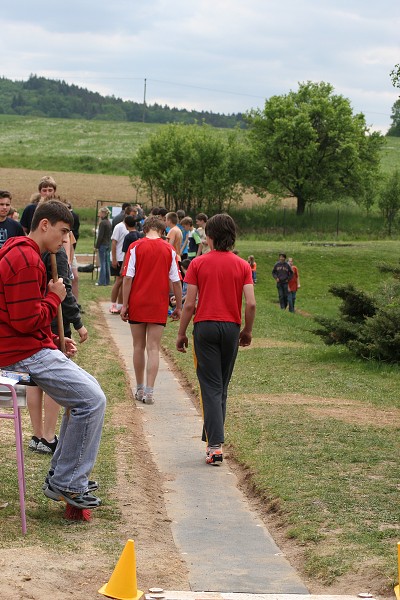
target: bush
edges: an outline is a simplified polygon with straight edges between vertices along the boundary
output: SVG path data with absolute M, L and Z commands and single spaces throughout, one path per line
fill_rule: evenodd
M 328 289 L 332 294 L 342 299 L 342 303 L 339 309 L 340 317 L 336 319 L 329 319 L 322 317 L 316 317 L 315 320 L 321 327 L 313 331 L 320 336 L 327 345 L 339 344 L 344 345 L 355 354 L 365 359 L 373 359 L 393 363 L 400 363 L 400 287 L 397 282 L 379 290 L 375 297 L 357 289 L 351 284 L 340 286 L 332 286 Z

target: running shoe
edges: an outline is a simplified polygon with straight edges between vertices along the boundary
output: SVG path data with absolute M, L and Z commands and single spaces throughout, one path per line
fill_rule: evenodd
M 223 457 L 222 448 L 219 444 L 219 446 L 208 446 L 206 450 L 206 463 L 209 464 L 214 464 L 217 462 L 223 462 Z

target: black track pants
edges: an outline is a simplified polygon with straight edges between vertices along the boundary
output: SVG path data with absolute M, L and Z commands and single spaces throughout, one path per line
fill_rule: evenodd
M 200 385 L 204 423 L 202 439 L 210 445 L 222 444 L 224 440 L 224 427 L 228 386 L 233 370 L 238 350 L 240 326 L 235 322 L 203 321 L 194 324 L 194 345 L 197 377 Z

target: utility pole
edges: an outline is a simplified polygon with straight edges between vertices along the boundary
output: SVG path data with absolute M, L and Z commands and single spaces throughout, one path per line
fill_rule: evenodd
M 144 82 L 144 91 L 143 108 L 143 119 L 142 117 L 143 123 L 145 122 L 146 104 L 146 90 L 147 80 L 145 77 Z

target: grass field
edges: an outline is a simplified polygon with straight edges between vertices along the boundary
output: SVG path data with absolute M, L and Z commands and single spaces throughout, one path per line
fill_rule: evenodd
M 379 262 L 399 263 L 400 241 L 355 241 L 348 236 L 346 245 L 327 243 L 327 239 L 341 240 L 322 231 L 314 236 L 315 243 L 287 240 L 280 231 L 257 240 L 242 240 L 237 244 L 242 258 L 254 253 L 258 264 L 257 315 L 252 346 L 239 352 L 228 403 L 227 438 L 231 453 L 246 471 L 248 484 L 262 500 L 265 510 L 285 539 L 302 558 L 301 573 L 327 586 L 340 581 L 365 581 L 365 589 L 390 595 L 397 576 L 396 543 L 400 537 L 399 485 L 400 367 L 358 360 L 342 347 L 326 347 L 313 332 L 315 315 L 334 316 L 337 311 L 339 301 L 328 293 L 329 284 L 351 282 L 367 291 L 377 290 L 391 275 L 381 275 L 376 267 Z M 0 115 L 1 140 L 0 166 L 67 171 L 124 174 L 137 147 L 157 126 L 137 124 L 35 119 Z M 46 472 L 47 462 L 33 454 L 27 457 L 29 544 L 47 544 L 61 551 L 72 544 L 74 550 L 81 548 L 78 534 L 71 543 L 44 499 L 37 495 L 38 483 Z M 96 311 L 88 310 L 85 319 L 92 341 L 80 350 L 79 362 L 99 379 L 108 396 L 110 405 L 128 395 L 118 358 L 104 340 Z M 117 428 L 108 420 L 95 475 L 102 481 L 102 492 L 107 508 L 99 516 L 97 541 L 104 551 L 106 544 L 98 541 L 103 533 L 105 540 L 120 517 L 120 511 L 110 492 L 115 481 Z M 297 303 L 298 313 L 293 315 L 279 310 L 271 269 L 281 250 L 293 256 L 300 272 L 301 282 Z M 19 537 L 17 491 L 14 477 L 2 460 L 0 468 L 3 495 L 12 499 L 2 513 L 11 523 L 2 530 L 1 546 L 10 548 L 25 544 Z M 167 326 L 164 341 L 166 349 L 190 384 L 197 389 L 191 354 L 181 355 L 173 350 L 177 324 Z M 97 301 L 108 299 L 109 290 L 95 288 L 90 275 L 81 274 L 81 301 L 84 306 L 94 306 Z M 389 172 L 399 164 L 400 138 L 389 138 L 382 157 L 384 171 Z M 92 251 L 92 209 L 87 209 L 87 219 L 77 252 Z M 12 435 L 6 441 L 12 446 Z
M 396 543 L 400 535 L 399 491 L 400 367 L 357 360 L 343 348 L 327 347 L 312 332 L 314 328 L 313 314 L 334 315 L 339 302 L 327 292 L 329 284 L 351 282 L 370 291 L 376 289 L 388 275 L 382 277 L 375 266 L 381 261 L 390 262 L 400 253 L 400 242 L 366 242 L 343 246 L 257 241 L 237 243 L 241 256 L 255 255 L 258 264 L 257 313 L 252 347 L 240 350 L 228 400 L 227 437 L 231 453 L 247 472 L 247 483 L 261 500 L 263 508 L 296 559 L 301 574 L 317 584 L 328 586 L 348 581 L 350 590 L 355 581 L 366 583 L 362 587 L 375 593 L 389 594 L 396 579 Z M 69 547 L 79 552 L 79 535 L 64 537 L 64 528 L 37 490 L 49 462 L 40 456 L 27 455 L 29 544 L 46 543 L 61 552 Z M 92 341 L 80 349 L 79 362 L 98 377 L 109 399 L 110 408 L 125 396 L 130 403 L 118 359 L 108 345 L 97 313 L 92 309 L 86 312 L 85 321 Z M 114 485 L 118 430 L 109 415 L 95 475 L 101 482 L 105 508 L 97 519 L 95 543 L 107 538 L 121 515 L 111 491 Z M 270 271 L 281 249 L 293 256 L 300 272 L 301 287 L 298 293 L 298 314 L 289 314 L 278 309 L 276 289 Z M 17 488 L 13 474 L 2 460 L 0 467 L 3 497 L 10 498 L 9 507 L 2 512 L 9 524 L 2 531 L 2 547 L 12 548 L 24 543 L 19 537 Z M 177 325 L 170 323 L 166 329 L 164 346 L 188 382 L 197 389 L 191 354 L 181 355 L 173 349 Z M 87 309 L 97 300 L 109 300 L 109 288 L 96 288 L 89 274 L 81 274 L 81 302 Z
M 366 581 L 378 578 L 382 587 L 374 592 L 388 590 L 396 578 L 396 546 L 400 533 L 399 493 L 400 367 L 361 361 L 342 348 L 327 347 L 312 332 L 314 325 L 312 315 L 334 315 L 339 302 L 327 292 L 329 284 L 350 282 L 370 292 L 382 284 L 382 278 L 375 266 L 382 260 L 392 261 L 400 249 L 399 243 L 362 243 L 344 247 L 292 243 L 282 248 L 295 258 L 300 272 L 301 287 L 298 293 L 298 313 L 294 315 L 279 310 L 276 289 L 270 272 L 282 245 L 272 242 L 239 243 L 240 256 L 255 255 L 258 267 L 257 300 L 258 304 L 253 346 L 240 351 L 230 390 L 228 403 L 227 438 L 234 456 L 246 469 L 252 485 L 275 521 L 304 552 L 304 570 L 308 575 L 327 584 L 352 573 L 365 573 Z M 172 354 L 176 363 L 193 386 L 197 388 L 191 355 Z M 168 349 L 173 345 L 176 325 L 167 328 L 165 342 Z
M 0 167 L 39 169 L 61 171 L 72 171 L 86 173 L 101 173 L 117 175 L 126 175 L 130 173 L 130 163 L 139 146 L 163 125 L 140 123 L 54 119 L 0 115 L 0 138 L 2 142 L 0 150 Z M 400 138 L 386 138 L 387 142 L 382 152 L 382 168 L 384 172 L 391 172 L 400 163 Z M 226 135 L 226 130 L 221 130 L 221 135 Z

